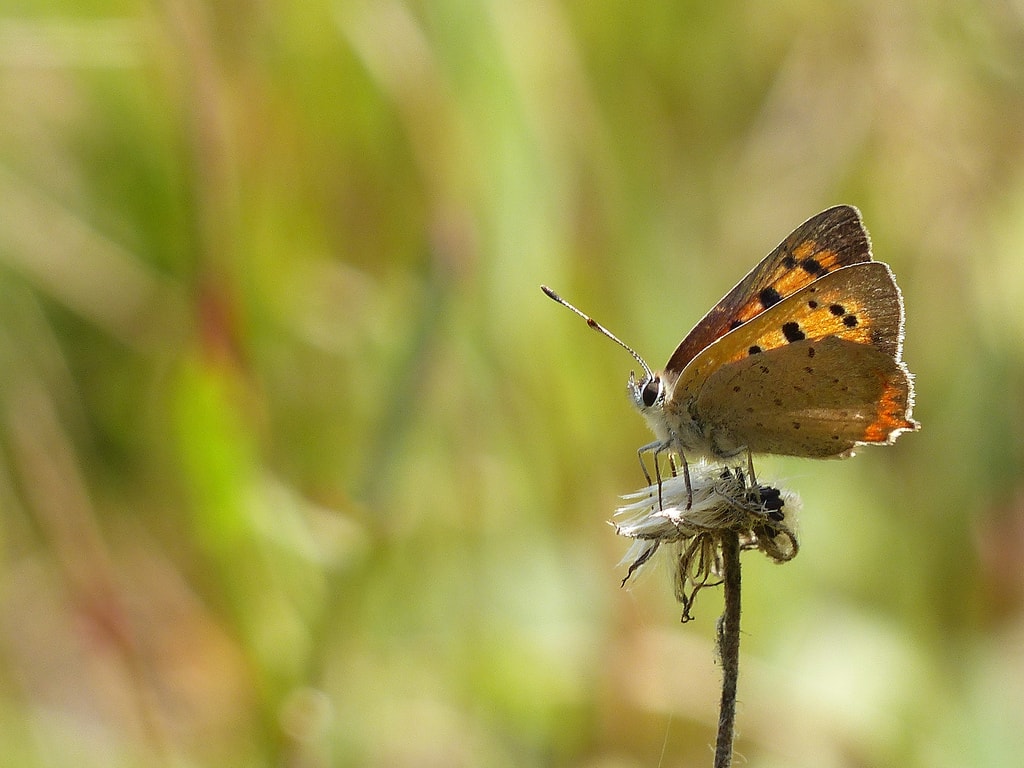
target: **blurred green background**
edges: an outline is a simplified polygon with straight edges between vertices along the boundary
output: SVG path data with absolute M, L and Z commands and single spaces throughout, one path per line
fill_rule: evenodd
M 917 377 L 919 432 L 841 463 L 761 459 L 760 475 L 802 495 L 801 555 L 783 567 L 746 554 L 738 753 L 748 766 L 1005 766 L 1019 763 L 1024 730 L 1024 14 L 1019 4 L 993 1 L 712 3 L 603 0 L 254 2 L 6 1 L 0 14 L 0 764 L 23 766 L 710 766 L 719 690 L 712 642 L 720 591 L 701 593 L 694 622 L 682 627 L 665 566 L 619 589 L 626 542 L 606 524 L 621 495 L 643 484 L 634 451 L 651 438 L 623 392 L 630 358 L 539 293 L 550 283 L 660 366 L 693 323 L 795 225 L 839 201 L 861 207 L 879 259 L 892 264 L 907 301 L 906 362 Z

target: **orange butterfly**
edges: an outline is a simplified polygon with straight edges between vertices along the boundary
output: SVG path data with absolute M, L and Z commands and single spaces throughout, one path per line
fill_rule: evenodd
M 888 265 L 873 261 L 868 236 L 857 209 L 844 205 L 825 210 L 802 224 L 740 281 L 682 340 L 663 371 L 656 374 L 634 350 L 545 286 L 541 290 L 588 321 L 589 325 L 627 349 L 645 370 L 641 380 L 631 372 L 628 385 L 634 403 L 658 438 L 637 453 L 654 452 L 656 470 L 658 454 L 667 451 L 681 456 L 689 488 L 686 456 L 730 459 L 742 453 L 763 453 L 818 458 L 850 456 L 860 444 L 891 444 L 902 433 L 920 427 L 912 418 L 913 380 L 901 358 L 904 316 L 902 296 Z

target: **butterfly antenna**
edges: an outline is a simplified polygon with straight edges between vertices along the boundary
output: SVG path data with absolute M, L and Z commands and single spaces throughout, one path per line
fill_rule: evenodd
M 648 380 L 654 379 L 654 375 L 647 363 L 641 358 L 637 352 L 592 318 L 565 300 L 549 287 L 541 284 L 541 290 L 550 298 L 570 310 L 584 319 L 590 327 L 607 337 L 625 349 L 642 367 Z

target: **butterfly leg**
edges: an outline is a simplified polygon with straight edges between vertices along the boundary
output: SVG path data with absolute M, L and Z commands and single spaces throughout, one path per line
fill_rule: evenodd
M 651 476 L 644 461 L 643 454 L 647 452 L 652 452 L 655 471 L 655 477 L 657 481 L 659 501 L 659 510 L 663 508 L 662 497 L 662 484 L 658 459 L 659 453 L 663 450 L 664 446 L 661 442 L 653 442 L 640 447 L 637 452 L 639 462 L 641 466 L 647 485 L 651 486 L 653 483 Z
M 750 484 L 755 487 L 758 485 L 752 461 L 752 452 L 748 449 L 746 450 L 747 456 L 747 462 L 750 481 Z
M 660 467 L 659 454 L 664 450 L 663 446 L 655 449 L 654 454 L 654 461 L 655 471 L 658 487 L 659 510 L 664 510 L 662 491 L 662 481 Z
M 747 466 L 749 474 L 749 486 L 747 486 L 753 490 L 753 496 L 757 504 L 760 505 L 762 501 L 761 493 L 761 489 L 758 483 L 754 470 L 751 451 L 747 448 Z
M 684 455 L 679 452 L 678 457 L 682 462 L 682 468 L 687 491 L 687 510 L 692 509 L 692 490 L 688 465 Z M 672 478 L 678 477 L 679 473 L 679 467 L 676 461 L 676 453 L 669 452 L 669 464 Z M 661 488 L 660 467 L 656 462 L 656 468 L 658 477 L 659 491 L 659 506 L 664 507 L 661 503 Z M 655 457 L 662 451 L 668 451 L 667 445 L 659 449 L 655 449 Z
M 659 509 L 663 509 L 662 486 L 662 481 L 660 469 L 659 456 L 667 447 L 663 442 L 654 442 L 645 445 L 638 449 L 637 454 L 647 485 L 650 486 L 656 481 L 658 487 Z M 651 452 L 655 471 L 655 477 L 653 482 L 642 455 L 647 452 Z
M 684 477 L 687 493 L 687 505 L 686 509 L 689 510 L 692 508 L 693 498 L 693 493 L 688 465 L 684 455 L 683 458 L 683 465 Z
M 682 462 L 682 467 L 686 490 L 687 492 L 687 501 L 686 510 L 692 509 L 693 495 L 688 463 L 684 454 L 679 453 L 679 456 Z
M 657 454 L 657 450 L 660 445 L 657 441 L 640 447 L 637 451 L 637 456 L 647 484 L 649 487 L 652 483 L 652 479 L 643 458 L 643 454 L 647 452 L 654 452 L 656 463 Z

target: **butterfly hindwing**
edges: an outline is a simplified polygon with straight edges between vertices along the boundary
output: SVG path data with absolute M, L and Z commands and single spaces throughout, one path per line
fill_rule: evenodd
M 823 211 L 801 225 L 767 256 L 713 308 L 706 315 L 683 340 L 670 358 L 665 371 L 678 373 L 705 348 L 729 332 L 751 320 L 816 280 L 840 268 L 871 260 L 870 242 L 858 211 L 851 206 L 841 205 Z
M 901 432 L 918 428 L 909 415 L 912 408 L 913 390 L 910 376 L 903 364 L 878 347 L 831 336 L 818 341 L 804 340 L 721 367 L 710 376 L 693 406 L 713 452 L 724 456 L 747 448 L 753 452 L 819 458 L 848 455 L 861 443 L 891 444 Z

